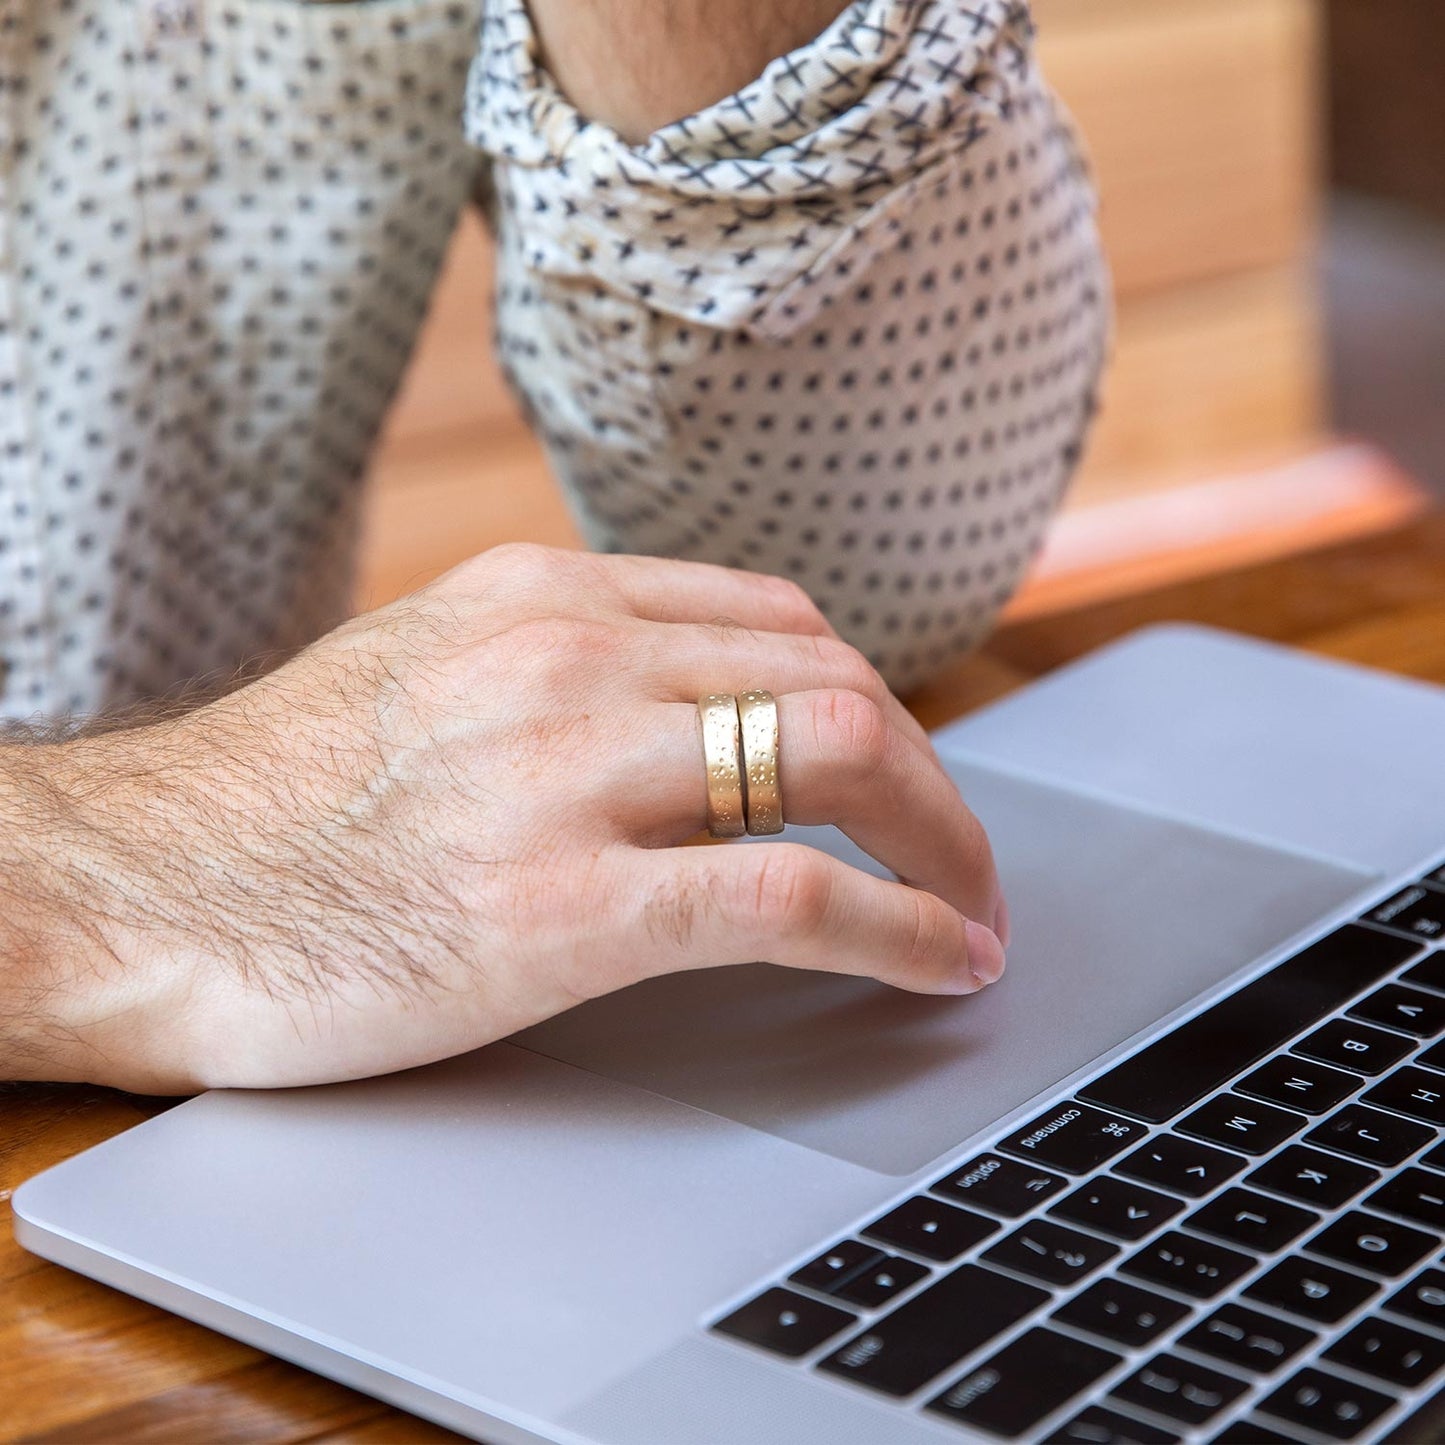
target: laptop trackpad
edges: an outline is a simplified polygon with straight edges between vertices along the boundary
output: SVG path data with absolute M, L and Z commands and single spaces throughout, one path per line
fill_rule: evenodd
M 994 841 L 1015 931 L 1005 979 L 973 998 L 943 999 L 912 995 L 873 983 L 755 964 L 674 975 L 595 1000 L 515 1037 L 527 1048 L 885 1173 L 911 1174 L 1028 1099 L 1300 930 L 1362 888 L 1369 874 L 1008 775 L 952 762 L 949 767 Z M 881 874 L 881 870 L 832 829 L 789 829 L 791 834 Z

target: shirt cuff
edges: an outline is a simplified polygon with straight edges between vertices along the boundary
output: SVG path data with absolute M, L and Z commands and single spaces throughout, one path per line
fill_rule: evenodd
M 540 273 L 599 284 L 675 317 L 780 339 L 811 319 L 833 291 L 894 240 L 913 199 L 941 162 L 966 150 L 1020 108 L 1053 104 L 1033 64 L 1030 12 L 1017 0 L 857 0 L 817 40 L 771 62 L 758 79 L 729 98 L 661 129 L 636 147 L 573 108 L 544 69 L 525 0 L 495 0 L 487 7 L 480 50 L 472 67 L 466 112 L 468 137 L 494 159 L 497 199 L 528 267 Z

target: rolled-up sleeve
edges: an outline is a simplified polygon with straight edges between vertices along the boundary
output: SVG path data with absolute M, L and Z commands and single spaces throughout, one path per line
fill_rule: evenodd
M 1093 219 L 1093 195 L 1070 123 L 1036 69 L 1027 6 L 1002 1 L 858 0 L 814 43 L 776 60 L 746 89 L 633 145 L 576 112 L 541 67 L 524 0 L 490 5 L 468 95 L 468 134 L 492 158 L 499 249 L 498 350 L 541 435 L 590 546 L 693 558 L 793 576 L 900 690 L 980 639 L 1021 579 L 1080 454 L 1108 341 L 1108 286 Z

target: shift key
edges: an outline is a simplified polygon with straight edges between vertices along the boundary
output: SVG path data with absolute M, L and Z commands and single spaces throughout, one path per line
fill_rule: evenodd
M 818 1368 L 894 1396 L 908 1395 L 1018 1322 L 1049 1299 L 1047 1291 L 967 1263 L 886 1316 L 819 1363 Z
M 1144 1137 L 1148 1131 L 1146 1126 L 1077 1102 L 1066 1102 L 1055 1107 L 997 1145 L 998 1151 L 1076 1174 L 1088 1172 Z

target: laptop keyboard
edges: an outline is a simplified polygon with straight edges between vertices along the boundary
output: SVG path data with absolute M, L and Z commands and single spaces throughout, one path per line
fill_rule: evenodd
M 833 1244 L 712 1325 L 716 1332 L 930 1415 L 1000 1437 L 1063 1442 L 1319 1442 L 1375 1438 L 1406 1394 L 1430 1386 L 1445 1362 L 1445 951 L 1427 948 L 1445 935 L 1445 866 L 1171 1029 L 863 1227 Z

